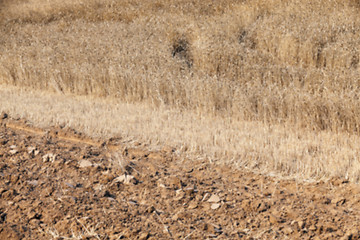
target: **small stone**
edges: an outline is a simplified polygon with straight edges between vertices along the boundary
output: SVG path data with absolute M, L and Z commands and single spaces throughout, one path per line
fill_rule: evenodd
M 211 196 L 208 200 L 208 202 L 213 203 L 217 203 L 221 201 L 220 197 L 217 195 L 215 194 Z
M 189 203 L 188 208 L 189 209 L 194 209 L 198 207 L 198 206 L 197 202 L 193 201 Z
M 145 240 L 149 238 L 149 233 L 141 233 L 139 237 L 139 240 Z
M 174 199 L 175 201 L 179 201 L 183 199 L 185 196 L 186 195 L 185 192 L 181 191 L 177 192 L 179 191 L 176 192 L 176 197 Z
M 28 154 L 35 156 L 36 156 L 41 152 L 34 147 L 28 147 L 27 151 L 28 149 Z
M 91 167 L 94 165 L 88 160 L 81 160 L 79 163 L 79 167 L 82 168 Z
M 287 235 L 289 235 L 293 233 L 293 229 L 292 228 L 288 226 L 289 227 L 285 227 L 283 230 L 283 232 Z
M 219 207 L 220 209 L 221 204 L 217 203 L 215 203 L 211 205 L 211 209 L 214 210 L 218 209 Z
M 65 182 L 66 186 L 68 186 L 70 188 L 74 188 L 76 187 L 72 184 L 67 182 Z
M 195 188 L 193 187 L 188 187 L 183 190 L 186 194 L 191 195 L 193 192 L 194 194 Z
M 19 151 L 17 149 L 13 149 L 8 152 L 13 155 L 17 153 Z
M 45 154 L 42 158 L 44 163 L 45 162 L 50 162 L 48 161 L 53 162 L 54 162 L 56 158 L 56 154 L 48 153 L 49 154 Z
M 280 219 L 274 215 L 272 214 L 269 215 L 269 220 L 270 224 L 274 225 L 275 224 L 279 223 L 280 221 Z
M 115 199 L 116 197 L 116 196 L 112 194 L 108 191 L 105 191 L 104 195 L 103 193 L 103 197 Z
M 302 229 L 305 227 L 305 222 L 303 221 L 298 221 L 298 226 L 301 230 Z
M 3 112 L 4 113 L 1 113 L 0 117 L 2 120 L 8 118 L 8 114 Z
M 173 215 L 171 219 L 174 221 L 177 221 L 179 218 L 179 214 L 174 214 L 176 215 Z
M 32 154 L 35 150 L 37 148 L 33 147 L 28 147 L 27 149 L 29 154 Z
M 97 184 L 93 186 L 93 189 L 96 191 L 101 191 L 103 189 L 103 185 L 101 184 Z
M 36 180 L 31 180 L 26 182 L 29 182 L 27 183 L 35 187 L 36 186 L 38 185 L 38 181 Z
M 138 183 L 137 179 L 133 176 L 132 175 L 128 175 L 124 174 L 125 175 L 122 175 L 114 179 L 115 182 L 120 182 L 126 184 L 136 184 Z
M 309 228 L 310 231 L 316 231 L 317 229 L 318 228 L 314 225 L 311 225 Z
M 28 147 L 27 150 L 28 150 L 28 154 L 33 154 L 34 156 L 38 155 L 39 151 L 38 149 L 37 151 L 35 147 Z
M 6 221 L 7 215 L 8 214 L 4 213 L 0 212 L 0 223 L 4 223 Z
M 182 184 L 181 180 L 177 177 L 175 176 L 173 176 L 166 180 L 168 183 L 170 188 L 176 189 L 180 189 L 182 188 Z

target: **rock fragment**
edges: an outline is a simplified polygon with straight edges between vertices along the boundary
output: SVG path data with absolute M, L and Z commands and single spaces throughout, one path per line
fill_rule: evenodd
M 39 182 L 36 180 L 28 180 L 27 183 L 35 187 L 36 186 L 38 186 Z
M 94 165 L 88 160 L 81 160 L 79 163 L 79 167 L 82 168 L 91 167 Z
M 218 209 L 219 207 L 220 209 L 221 204 L 217 203 L 215 203 L 211 205 L 211 209 L 214 210 Z
M 168 183 L 170 188 L 177 189 L 181 189 L 182 187 L 182 182 L 179 177 L 173 176 L 166 180 Z
M 310 231 L 316 231 L 317 229 L 318 228 L 314 225 L 311 225 L 309 228 Z
M 189 203 L 188 208 L 189 209 L 194 209 L 198 207 L 198 205 L 196 201 L 193 201 Z
M 186 195 L 185 192 L 184 192 L 181 190 L 177 190 L 176 193 L 176 195 L 174 199 L 175 201 L 179 201 L 183 199 L 185 196 Z
M 136 178 L 134 176 L 125 174 L 123 175 L 122 175 L 114 179 L 114 182 L 120 182 L 126 184 L 137 184 L 138 182 Z
M 4 112 L 3 111 L 0 115 L 0 117 L 2 120 L 8 118 L 8 114 Z
M 48 153 L 49 154 L 45 154 L 42 158 L 44 163 L 45 162 L 54 162 L 56 159 L 56 154 Z
M 221 201 L 220 197 L 217 195 L 215 194 L 211 196 L 208 200 L 208 202 L 213 203 L 217 203 Z
M 19 151 L 17 149 L 13 149 L 8 152 L 12 155 L 14 155 Z
M 12 155 L 13 155 L 17 153 L 18 152 L 17 147 L 16 145 L 12 145 L 10 146 L 11 150 L 8 152 Z
M 141 233 L 138 239 L 141 240 L 145 240 L 149 238 L 149 233 L 148 233 L 144 232 L 146 233 Z
M 283 231 L 286 235 L 289 235 L 293 233 L 293 229 L 289 226 L 288 226 L 284 228 Z
M 305 227 L 305 222 L 301 220 L 299 221 L 298 222 L 298 226 L 301 230 L 302 229 Z
M 280 222 L 280 219 L 274 215 L 272 214 L 269 215 L 269 220 L 270 224 L 274 225 Z
M 28 147 L 27 150 L 28 150 L 28 154 L 36 156 L 41 152 L 35 148 L 37 147 Z

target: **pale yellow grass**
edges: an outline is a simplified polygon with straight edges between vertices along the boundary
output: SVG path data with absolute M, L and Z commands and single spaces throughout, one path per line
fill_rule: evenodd
M 219 1 L 161 0 L 154 1 L 146 0 L 121 1 L 105 0 L 75 1 L 19 0 L 15 1 L 5 0 L 0 4 L 0 84 L 13 85 L 24 90 L 19 100 L 30 103 L 25 108 L 23 102 L 15 102 L 16 90 L 3 90 L 0 107 L 44 126 L 62 123 L 85 132 L 91 136 L 107 137 L 118 134 L 153 144 L 168 144 L 189 152 L 195 152 L 239 166 L 287 175 L 302 175 L 307 178 L 337 176 L 347 177 L 357 181 L 358 169 L 358 137 L 360 130 L 359 88 L 360 84 L 360 5 L 358 0 L 303 1 L 259 0 L 246 1 L 224 0 Z M 52 98 L 43 93 L 39 98 L 29 95 L 30 88 L 57 94 Z M 59 105 L 54 105 L 50 99 L 58 99 Z M 41 108 L 34 106 L 36 100 Z
M 217 2 L 205 1 L 198 3 L 191 1 L 116 1 L 96 0 L 84 2 L 78 1 L 55 1 L 34 0 L 30 1 L 6 1 L 2 9 L 2 32 L 0 36 L 0 82 L 24 87 L 83 95 L 102 96 L 119 99 L 125 102 L 141 102 L 157 106 L 162 104 L 180 109 L 192 109 L 199 112 L 230 116 L 235 119 L 262 121 L 272 124 L 283 123 L 292 124 L 296 127 L 318 130 L 347 131 L 351 133 L 360 133 L 360 110 L 358 106 L 360 25 L 359 8 L 355 1 L 283 1 L 277 0 L 267 1 L 259 0 L 242 2 L 227 0 Z M 127 20 L 121 19 L 124 14 L 132 15 Z
M 240 169 L 247 169 L 273 175 L 291 176 L 300 179 L 327 179 L 331 177 L 340 177 L 355 181 L 359 181 L 360 171 L 360 137 L 343 133 L 305 131 L 289 126 L 274 125 L 270 126 L 259 122 L 240 121 L 217 117 L 211 117 L 186 111 L 181 112 L 167 108 L 151 108 L 146 104 L 129 104 L 103 99 L 97 99 L 93 100 L 86 97 L 67 96 L 36 91 L 20 91 L 16 88 L 1 85 L 0 96 L 0 111 L 8 112 L 11 116 L 27 119 L 36 126 L 45 128 L 56 125 L 74 129 L 96 138 L 122 137 L 123 143 L 131 146 L 135 141 L 141 141 L 151 149 L 158 149 L 164 146 L 171 146 L 177 148 L 176 153 L 190 157 L 204 158 L 215 163 L 228 164 Z

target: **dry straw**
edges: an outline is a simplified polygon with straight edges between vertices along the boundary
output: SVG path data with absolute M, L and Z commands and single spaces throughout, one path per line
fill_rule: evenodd
M 190 1 L 186 0 L 128 1 L 95 0 L 87 1 L 57 1 L 31 0 L 27 1 L 3 1 L 0 10 L 1 31 L 0 36 L 0 83 L 68 95 L 81 95 L 88 98 L 101 97 L 124 103 L 140 103 L 150 109 L 168 108 L 177 111 L 191 112 L 226 122 L 252 122 L 267 128 L 281 124 L 287 127 L 289 132 L 305 130 L 314 134 L 356 135 L 360 134 L 359 82 L 360 42 L 360 5 L 356 0 L 306 1 L 257 0 L 249 1 L 224 0 L 220 1 Z M 299 164 L 295 167 L 284 160 L 274 158 L 275 164 L 268 164 L 270 169 L 282 172 L 301 172 L 309 165 Z M 206 151 L 226 156 L 222 150 L 232 141 L 230 132 L 227 141 L 214 145 Z M 320 175 L 332 155 L 322 156 L 318 163 L 318 173 L 309 175 Z M 184 133 L 178 141 L 191 142 L 199 148 L 205 144 Z M 270 154 L 265 153 L 257 161 L 267 162 Z M 245 155 L 261 151 L 261 145 L 248 151 Z M 162 134 L 154 132 L 154 138 Z M 227 129 L 225 123 L 221 132 Z M 235 156 L 238 149 L 232 149 Z M 323 143 L 315 143 L 322 148 Z

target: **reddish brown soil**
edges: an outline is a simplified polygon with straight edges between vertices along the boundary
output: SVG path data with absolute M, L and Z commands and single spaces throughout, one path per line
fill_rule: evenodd
M 120 151 L 116 161 L 110 159 L 107 147 L 90 141 L 83 141 L 80 136 L 64 137 L 70 134 L 60 133 L 44 134 L 39 130 L 29 131 L 25 128 L 16 128 L 16 122 L 4 119 L 0 128 L 0 239 L 196 239 L 240 239 L 360 239 L 360 186 L 337 179 L 324 183 L 297 183 L 291 180 L 283 180 L 224 167 L 220 167 L 205 161 L 194 161 L 181 159 L 169 149 L 157 152 L 148 152 L 145 147 Z

